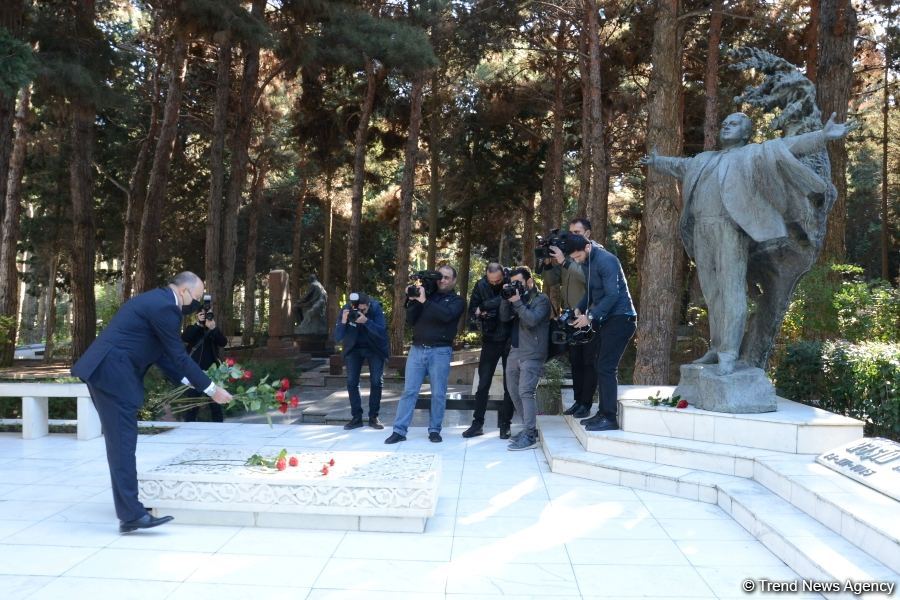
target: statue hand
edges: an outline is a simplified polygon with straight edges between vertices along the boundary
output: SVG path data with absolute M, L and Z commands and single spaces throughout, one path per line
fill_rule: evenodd
M 658 157 L 655 147 L 651 149 L 649 155 L 642 156 L 639 161 L 642 166 L 648 166 L 652 167 L 655 163 Z
M 836 140 L 844 137 L 852 130 L 856 128 L 856 123 L 849 121 L 842 124 L 835 123 L 836 113 L 832 113 L 828 120 L 823 127 L 822 131 L 827 141 L 828 140 Z

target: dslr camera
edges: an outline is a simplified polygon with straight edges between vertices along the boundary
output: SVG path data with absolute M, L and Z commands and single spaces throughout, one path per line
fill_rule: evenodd
M 363 313 L 359 310 L 360 298 L 359 293 L 354 292 L 349 295 L 350 308 L 347 319 L 347 324 L 352 327 L 356 327 L 357 325 L 356 321 Z
M 511 281 L 505 284 L 501 290 L 501 295 L 504 299 L 508 299 L 517 294 L 524 300 L 527 296 L 528 292 L 524 284 L 520 281 Z
M 212 298 L 210 294 L 204 294 L 202 302 L 202 306 L 200 312 L 204 316 L 204 320 L 210 321 L 214 320 L 214 314 L 212 311 Z
M 415 273 L 410 277 L 411 281 L 417 282 L 407 287 L 406 293 L 408 299 L 415 298 L 420 295 L 420 289 L 424 288 L 426 296 L 430 296 L 436 292 L 438 288 L 438 283 L 443 278 L 443 274 L 436 270 L 423 270 Z
M 470 331 L 481 331 L 482 333 L 495 330 L 497 326 L 497 320 L 500 312 L 496 310 L 484 311 L 480 312 L 477 316 L 473 315 L 470 317 L 468 326 Z
M 581 328 L 576 328 L 573 324 L 577 317 L 573 309 L 565 309 L 556 319 L 557 325 L 551 334 L 551 343 L 558 345 L 576 345 L 589 343 L 593 339 L 594 333 L 592 325 Z
M 560 229 L 552 229 L 546 237 L 536 235 L 535 257 L 539 263 L 546 259 L 552 258 L 549 248 L 554 246 L 560 249 L 564 254 L 568 254 L 567 249 L 567 241 L 569 233 L 565 231 L 561 232 Z

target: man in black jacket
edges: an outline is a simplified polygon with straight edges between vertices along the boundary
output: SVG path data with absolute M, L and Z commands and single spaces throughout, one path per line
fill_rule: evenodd
M 465 309 L 465 302 L 454 290 L 458 273 L 453 267 L 446 265 L 438 269 L 442 276 L 434 293 L 427 295 L 424 286 L 420 287 L 418 296 L 407 301 L 406 324 L 413 327 L 413 343 L 406 361 L 404 390 L 399 402 L 391 436 L 385 440 L 385 444 L 393 444 L 405 440 L 420 388 L 427 374 L 431 391 L 431 408 L 429 426 L 429 440 L 436 443 L 442 441 L 440 434 L 446 403 L 446 396 L 452 351 L 452 345 L 460 318 Z
M 222 331 L 218 329 L 214 319 L 207 319 L 206 311 L 202 308 L 197 316 L 199 320 L 185 329 L 181 336 L 191 357 L 204 371 L 214 364 L 219 364 L 219 349 L 227 346 L 227 340 Z M 224 422 L 224 410 L 221 404 L 210 401 L 209 405 L 212 422 Z M 199 407 L 195 407 L 185 411 L 185 422 L 196 422 L 199 412 Z M 185 395 L 189 397 L 203 398 L 205 394 L 192 388 Z
M 511 323 L 499 320 L 499 310 L 502 297 L 500 293 L 504 279 L 503 266 L 496 262 L 487 264 L 485 275 L 474 287 L 469 306 L 470 321 L 477 323 L 481 331 L 482 345 L 478 368 L 479 382 L 475 397 L 475 407 L 472 424 L 462 435 L 467 438 L 483 435 L 483 429 L 488 395 L 498 361 L 502 359 L 504 396 L 503 403 L 498 419 L 501 439 L 508 439 L 510 435 L 510 425 L 514 409 L 510 395 L 507 389 L 506 376 L 507 357 L 510 350 Z

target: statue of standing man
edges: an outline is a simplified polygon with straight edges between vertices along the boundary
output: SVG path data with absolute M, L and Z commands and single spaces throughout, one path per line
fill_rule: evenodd
M 680 220 L 680 233 L 686 250 L 695 262 L 703 295 L 707 303 L 711 338 L 709 351 L 695 363 L 718 364 L 718 375 L 728 375 L 734 371 L 736 361 L 743 358 L 741 351 L 748 311 L 747 298 L 748 263 L 756 250 L 764 244 L 777 248 L 780 239 L 809 240 L 817 227 L 817 209 L 832 184 L 802 162 L 799 157 L 824 151 L 826 142 L 846 136 L 851 126 L 834 123 L 834 113 L 821 130 L 750 144 L 753 131 L 752 121 L 744 113 L 733 113 L 723 121 L 719 135 L 721 150 L 702 153 L 690 158 L 660 156 L 653 152 L 641 159 L 641 164 L 680 179 L 685 204 Z

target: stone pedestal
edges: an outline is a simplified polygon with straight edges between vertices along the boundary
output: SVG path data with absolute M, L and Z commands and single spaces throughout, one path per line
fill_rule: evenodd
M 291 326 L 289 289 L 287 272 L 283 270 L 275 270 L 270 272 L 268 278 L 269 300 L 269 310 L 268 347 L 280 350 L 283 346 L 283 338 L 291 336 L 293 332 Z
M 675 392 L 697 408 L 709 411 L 740 414 L 772 412 L 777 410 L 776 392 L 773 385 L 762 369 L 749 367 L 739 368 L 729 375 L 718 375 L 716 365 L 687 364 L 681 366 L 681 379 Z

